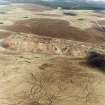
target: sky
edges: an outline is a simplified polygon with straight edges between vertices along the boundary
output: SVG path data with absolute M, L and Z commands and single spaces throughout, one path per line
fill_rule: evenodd
M 105 0 L 87 0 L 90 1 L 105 1 Z
M 96 1 L 94 2 L 98 1 L 99 3 L 99 1 L 103 2 L 104 1 L 105 3 L 105 0 L 86 0 L 87 1 Z M 55 0 L 41 0 L 44 1 L 57 1 Z M 63 0 L 66 1 L 70 1 L 68 0 Z M 85 0 L 84 0 L 84 1 L 85 1 Z
M 88 1 L 101 2 L 105 2 L 105 0 L 80 0 L 82 1 Z M 39 0 L 40 1 L 60 1 L 60 0 Z M 72 1 L 74 0 L 61 0 L 62 1 L 68 1 L 66 2 Z M 0 2 L 6 1 L 10 1 L 8 0 L 0 0 Z M 17 1 L 19 0 L 16 0 Z M 33 1 L 34 1 L 35 0 L 33 0 Z M 14 0 L 14 1 L 15 1 L 15 0 Z M 79 1 L 79 0 L 78 0 L 78 1 Z
M 17 3 L 39 3 L 39 4 L 51 6 L 51 7 L 56 8 L 59 6 L 61 6 L 63 8 L 67 8 L 65 9 L 70 8 L 68 9 L 74 8 L 79 9 L 77 8 L 82 9 L 86 9 L 84 8 L 89 9 L 105 9 L 105 0 L 0 0 L 0 5 L 5 4 L 3 5 L 7 4 L 5 5 L 9 4 L 14 1 Z M 9 2 L 4 2 L 4 1 L 8 1 Z

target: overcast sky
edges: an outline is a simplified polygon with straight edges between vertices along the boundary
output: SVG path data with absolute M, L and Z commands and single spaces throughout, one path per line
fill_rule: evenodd
M 105 1 L 105 0 L 82 0 L 85 1 Z M 41 0 L 44 1 L 57 1 L 55 0 Z M 63 0 L 66 1 L 72 1 L 70 0 Z
M 105 0 L 87 0 L 90 1 L 105 1 Z

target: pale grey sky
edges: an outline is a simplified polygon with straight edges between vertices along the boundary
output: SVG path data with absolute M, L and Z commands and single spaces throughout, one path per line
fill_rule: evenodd
M 105 0 L 86 0 L 86 1 L 105 1 Z M 56 0 L 42 0 L 42 1 L 56 1 Z M 69 0 L 67 0 L 68 2 Z M 63 1 L 66 1 L 66 0 Z M 71 1 L 71 0 L 70 1 Z M 85 0 L 84 0 L 85 1 Z

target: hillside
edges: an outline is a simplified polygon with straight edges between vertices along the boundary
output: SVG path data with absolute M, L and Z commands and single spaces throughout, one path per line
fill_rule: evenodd
M 104 74 L 99 71 L 96 69 L 87 66 L 82 62 L 85 62 L 85 59 L 81 58 L 63 57 L 51 55 L 43 54 L 31 54 L 27 53 L 19 54 L 13 53 L 7 52 L 9 53 L 0 53 L 0 85 L 1 83 L 0 92 L 0 104 L 3 105 L 13 105 L 11 104 L 18 105 L 50 105 L 48 104 L 55 105 L 59 105 L 57 104 L 64 105 L 78 105 L 82 104 L 91 105 L 104 105 L 105 101 L 104 100 L 104 86 L 105 86 L 104 82 L 105 78 Z
M 50 7 L 34 4 L 23 4 L 13 3 L 5 6 L 0 6 L 0 105 L 105 105 L 105 91 L 104 93 L 105 85 L 105 74 L 104 76 L 105 70 L 105 34 L 104 36 L 105 30 L 105 10 L 100 11 L 88 10 L 67 10 L 60 8 L 54 9 Z

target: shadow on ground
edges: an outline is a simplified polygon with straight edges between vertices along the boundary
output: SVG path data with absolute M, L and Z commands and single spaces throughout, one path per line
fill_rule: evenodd
M 87 58 L 87 64 L 92 67 L 97 68 L 101 71 L 104 72 L 105 72 L 105 55 L 95 52 L 90 52 Z

